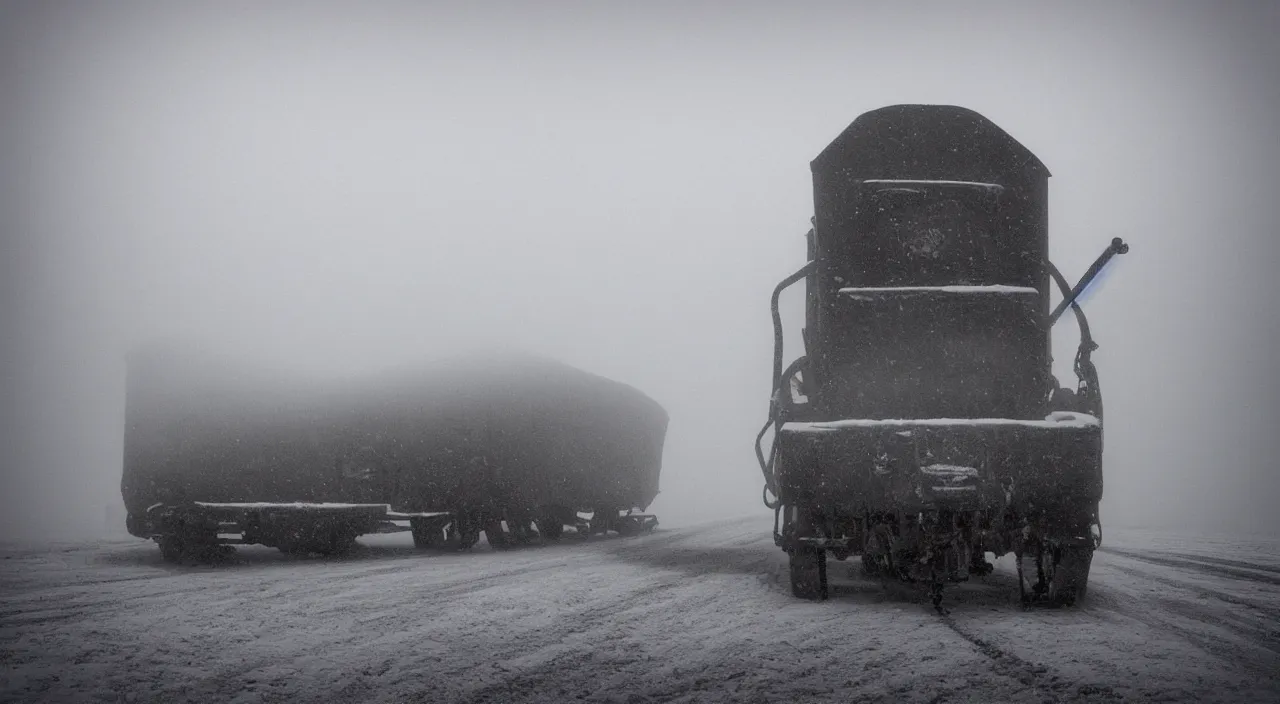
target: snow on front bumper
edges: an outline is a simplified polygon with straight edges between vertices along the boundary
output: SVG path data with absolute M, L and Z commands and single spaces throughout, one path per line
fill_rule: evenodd
M 837 504 L 855 510 L 954 508 L 962 510 L 1011 506 L 1022 508 L 1045 507 L 1063 502 L 1098 501 L 1102 494 L 1101 453 L 1101 424 L 1096 417 L 1077 413 L 1054 413 L 1042 420 L 1002 419 L 855 419 L 821 422 L 785 423 L 779 432 L 778 485 L 785 503 Z

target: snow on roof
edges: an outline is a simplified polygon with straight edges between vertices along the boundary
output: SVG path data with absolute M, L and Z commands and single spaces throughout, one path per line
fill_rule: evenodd
M 1004 186 L 1000 184 L 981 182 L 946 180 L 909 180 L 887 179 L 867 179 L 862 182 L 868 184 L 906 187 L 939 185 L 944 186 L 957 186 L 972 187 L 999 192 L 1004 190 Z
M 921 467 L 921 471 L 927 474 L 943 476 L 962 477 L 976 477 L 979 471 L 975 468 L 961 465 L 941 464 L 936 463 Z
M 196 501 L 195 505 L 210 508 L 245 509 L 282 509 L 315 510 L 373 509 L 389 510 L 390 506 L 386 504 L 360 504 L 338 503 L 305 503 L 301 502 L 285 503 L 260 502 L 240 503 L 228 503 L 202 502 Z
M 403 520 L 413 518 L 431 518 L 452 515 L 448 512 L 409 512 L 389 511 L 387 517 L 393 520 Z
M 855 287 L 841 288 L 838 292 L 842 295 L 854 296 L 862 294 L 897 293 L 944 293 L 967 294 L 1000 294 L 1039 295 L 1038 289 L 1031 287 L 1027 287 L 1004 285 L 949 285 L 945 286 L 880 287 L 869 287 L 861 288 Z
M 924 419 L 849 419 L 821 422 L 790 422 L 783 425 L 783 430 L 789 432 L 815 433 L 832 432 L 847 428 L 862 427 L 880 427 L 889 428 L 922 427 L 989 426 L 1016 426 L 1038 428 L 1083 428 L 1100 427 L 1100 421 L 1095 417 L 1087 414 L 1067 412 L 1054 412 L 1042 420 L 991 418 L 957 419 L 946 418 Z

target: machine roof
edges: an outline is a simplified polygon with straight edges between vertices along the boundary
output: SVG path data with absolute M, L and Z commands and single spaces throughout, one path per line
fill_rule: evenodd
M 1051 175 L 1048 169 L 1033 153 L 993 122 L 973 110 L 951 105 L 902 104 L 884 107 L 860 115 L 810 163 L 814 173 L 841 171 L 846 178 L 865 179 L 951 179 L 998 183 L 1005 177 L 1016 174 L 1045 178 Z

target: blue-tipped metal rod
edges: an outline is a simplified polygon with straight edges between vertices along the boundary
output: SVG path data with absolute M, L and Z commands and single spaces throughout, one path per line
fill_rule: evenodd
M 1112 241 L 1105 251 L 1101 254 L 1071 291 L 1069 296 L 1063 299 L 1049 317 L 1049 326 L 1053 325 L 1073 302 L 1080 296 L 1107 264 L 1113 256 L 1127 253 L 1130 246 L 1117 236 Z

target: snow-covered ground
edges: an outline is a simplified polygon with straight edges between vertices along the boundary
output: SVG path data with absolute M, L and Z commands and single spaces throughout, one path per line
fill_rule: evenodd
M 950 617 L 935 615 L 920 589 L 865 580 L 852 571 L 857 562 L 831 563 L 833 598 L 820 604 L 796 601 L 788 594 L 785 557 L 770 541 L 771 516 L 657 531 L 649 536 L 491 552 L 483 541 L 471 554 L 418 554 L 406 534 L 365 537 L 359 554 L 341 559 L 299 559 L 260 547 L 240 548 L 233 563 L 181 568 L 163 563 L 154 544 L 134 539 L 38 548 L 7 546 L 0 555 L 0 701 L 436 702 L 685 701 L 805 702 L 1280 701 L 1280 543 L 1264 540 L 1226 540 L 1111 530 L 1095 561 L 1089 601 L 1073 610 L 1022 610 L 1009 560 L 990 577 L 946 591 Z

